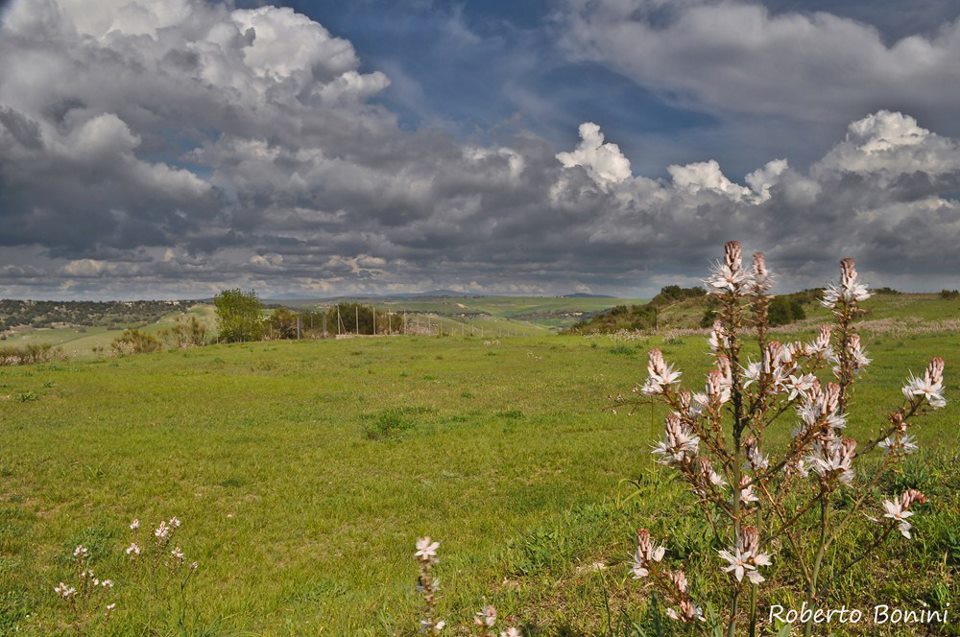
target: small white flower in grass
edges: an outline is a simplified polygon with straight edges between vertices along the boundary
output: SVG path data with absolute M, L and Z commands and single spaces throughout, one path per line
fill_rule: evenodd
M 480 626 L 491 627 L 495 625 L 497 617 L 497 611 L 495 607 L 491 605 L 487 605 L 480 611 L 475 614 L 475 623 Z
M 114 584 L 113 580 L 107 579 L 100 582 L 100 586 L 104 588 L 111 589 L 113 588 Z
M 116 603 L 111 603 L 106 606 L 106 610 L 108 614 L 109 613 L 116 609 Z
M 789 390 L 788 400 L 793 400 L 799 397 L 802 397 L 812 390 L 817 380 L 816 376 L 809 374 L 795 375 L 789 375 L 785 385 Z
M 509 627 L 508 629 L 500 632 L 500 637 L 522 637 L 522 633 L 518 628 L 514 627 Z
M 169 526 L 175 529 L 180 527 L 182 523 L 180 519 L 174 516 L 169 521 Z
M 171 550 L 171 556 L 176 560 L 181 563 L 186 559 L 184 554 L 178 545 Z
M 128 527 L 132 530 L 136 530 L 140 528 L 140 520 L 135 518 L 135 520 L 134 518 Z
M 161 521 L 158 527 L 154 530 L 154 534 L 158 541 L 162 542 L 168 539 L 171 531 L 170 528 L 165 521 Z
M 141 555 L 141 549 L 138 543 L 134 542 L 129 545 L 125 550 L 126 554 L 132 556 L 130 557 Z
M 190 570 L 194 570 L 194 571 L 198 569 L 199 565 L 198 561 L 193 561 L 189 566 Z
M 652 541 L 650 533 L 647 529 L 639 529 L 637 535 L 637 546 L 631 571 L 635 579 L 640 579 L 649 575 L 649 569 L 652 564 L 661 562 L 664 556 L 666 548 L 663 545 L 655 546 Z
M 55 593 L 59 596 L 64 599 L 68 599 L 76 594 L 76 588 L 69 586 L 63 582 L 60 582 L 54 589 Z
M 742 580 L 745 575 L 748 571 L 753 571 L 757 568 L 748 561 L 749 556 L 745 556 L 741 553 L 739 547 L 732 550 L 734 551 L 722 550 L 718 551 L 720 557 L 729 564 L 722 569 L 726 572 L 732 573 L 738 582 Z
M 902 503 L 898 500 L 884 500 L 882 504 L 886 512 L 883 517 L 889 518 L 897 522 L 900 533 L 907 539 L 911 539 L 911 532 L 912 525 L 906 520 L 913 515 L 913 512 L 904 509 Z
M 73 556 L 79 559 L 84 559 L 88 556 L 89 552 L 87 548 L 83 545 L 79 545 L 74 549 Z
M 433 540 L 428 536 L 416 540 L 416 547 L 415 558 L 425 562 L 435 562 L 437 558 L 437 551 L 440 547 L 440 543 Z
M 441 621 L 438 621 L 434 624 L 433 629 L 435 633 L 439 633 L 445 628 L 446 624 L 447 623 L 443 620 L 439 620 Z

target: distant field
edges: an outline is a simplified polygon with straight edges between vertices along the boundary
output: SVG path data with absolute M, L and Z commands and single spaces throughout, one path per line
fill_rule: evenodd
M 683 368 L 688 386 L 695 386 L 708 361 L 699 335 L 669 341 L 654 336 L 624 345 L 610 338 L 545 336 L 499 339 L 422 337 L 255 343 L 137 356 L 0 369 L 0 628 L 0 634 L 56 635 L 54 584 L 69 576 L 69 552 L 80 541 L 95 547 L 97 573 L 122 572 L 129 520 L 139 516 L 147 525 L 176 514 L 185 521 L 178 543 L 201 564 L 179 623 L 175 610 L 141 602 L 143 592 L 118 577 L 116 615 L 108 627 L 90 631 L 94 635 L 414 635 L 417 613 L 413 540 L 428 533 L 441 541 L 441 613 L 465 622 L 485 598 L 527 627 L 528 635 L 571 636 L 606 634 L 605 594 L 613 608 L 639 614 L 646 602 L 625 570 L 634 528 L 648 524 L 655 528 L 691 504 L 664 472 L 653 470 L 649 450 L 660 430 L 659 412 L 612 413 L 607 396 L 629 391 L 644 375 L 644 351 L 655 344 Z M 908 370 L 920 371 L 933 353 L 946 358 L 949 405 L 918 429 L 924 452 L 903 478 L 937 498 L 937 506 L 915 518 L 919 540 L 904 553 L 902 542 L 852 574 L 865 588 L 842 587 L 839 602 L 879 591 L 908 605 L 960 598 L 958 577 L 960 512 L 956 450 L 960 441 L 960 340 L 955 332 L 865 338 L 875 362 L 858 388 L 849 431 L 859 437 L 875 431 L 888 408 L 898 404 L 900 383 Z M 403 427 L 379 440 L 367 433 L 395 420 Z M 635 494 L 625 479 L 638 479 L 643 491 Z M 603 577 L 591 565 L 596 561 L 608 567 Z

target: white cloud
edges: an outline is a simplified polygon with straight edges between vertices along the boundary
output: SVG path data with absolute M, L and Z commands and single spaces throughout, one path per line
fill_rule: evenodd
M 604 136 L 597 124 L 589 122 L 585 122 L 579 126 L 579 133 L 581 141 L 575 150 L 568 152 L 561 152 L 556 155 L 557 159 L 566 167 L 583 166 L 598 185 L 608 185 L 623 182 L 632 176 L 630 162 L 623 154 L 617 144 L 609 143 L 604 143 Z

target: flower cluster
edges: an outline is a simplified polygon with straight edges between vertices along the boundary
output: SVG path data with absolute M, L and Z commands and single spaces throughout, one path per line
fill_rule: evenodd
M 944 362 L 942 358 L 936 357 L 930 361 L 922 377 L 917 377 L 911 374 L 906 385 L 902 389 L 904 396 L 909 400 L 920 398 L 927 401 L 931 408 L 940 409 L 946 405 L 946 401 L 943 395 L 943 380 Z
M 729 564 L 723 570 L 733 574 L 737 582 L 741 582 L 745 575 L 754 584 L 758 584 L 766 580 L 757 570 L 762 566 L 768 566 L 772 564 L 769 554 L 760 551 L 759 530 L 752 526 L 746 526 L 741 530 L 738 544 L 730 550 L 718 550 L 719 556 Z
M 685 573 L 682 569 L 672 570 L 665 567 L 662 562 L 666 549 L 661 545 L 655 545 L 647 528 L 637 531 L 637 548 L 634 556 L 631 572 L 635 579 L 651 578 L 654 584 L 673 605 L 665 611 L 673 619 L 685 622 L 704 619 L 702 609 L 693 602 L 688 590 L 688 584 Z
M 74 561 L 77 572 L 77 585 L 70 585 L 62 581 L 57 584 L 53 589 L 58 598 L 67 604 L 74 616 L 74 626 L 79 626 L 90 619 L 96 609 L 101 608 L 105 616 L 109 616 L 116 607 L 116 603 L 112 602 L 104 604 L 100 598 L 113 589 L 114 583 L 112 579 L 101 579 L 97 577 L 89 564 L 90 552 L 88 548 L 82 544 L 76 546 L 73 552 Z
M 436 594 L 438 590 L 438 581 L 433 574 L 433 568 L 439 561 L 437 552 L 441 544 L 427 536 L 417 539 L 416 544 L 416 550 L 414 556 L 420 568 L 417 589 L 424 599 L 424 615 L 420 623 L 421 630 L 428 634 L 440 634 L 447 622 L 435 619 L 436 607 Z
M 830 546 L 871 501 L 874 489 L 845 490 L 857 481 L 857 460 L 878 446 L 887 453 L 867 483 L 874 486 L 899 458 L 918 449 L 914 438 L 907 433 L 908 422 L 928 410 L 944 407 L 943 359 L 934 357 L 921 377 L 911 375 L 902 391 L 908 402 L 890 414 L 890 424 L 877 439 L 860 443 L 845 434 L 851 389 L 871 361 L 856 330 L 855 319 L 862 313 L 859 304 L 871 295 L 860 280 L 853 259 L 842 259 L 839 283 L 828 286 L 821 302 L 833 311 L 833 326 L 823 325 L 809 342 L 768 340 L 768 311 L 772 278 L 762 253 L 754 256 L 752 270 L 744 269 L 741 244 L 729 241 L 705 284 L 718 298 L 716 317 L 706 341 L 713 359 L 703 392 L 693 394 L 679 386 L 681 374 L 656 348 L 650 351 L 642 395 L 667 405 L 663 439 L 652 448 L 660 463 L 678 471 L 691 488 L 718 538 L 727 538 L 728 546 L 717 546 L 723 570 L 731 575 L 727 634 L 736 634 L 738 597 L 745 582 L 757 587 L 773 574 L 760 571 L 774 562 L 759 538 L 767 538 L 766 547 L 789 541 L 791 560 L 779 567 L 788 571 L 788 581 L 802 581 L 810 606 L 825 589 L 824 579 L 837 577 L 849 564 L 824 562 Z M 664 547 L 653 544 L 647 531 L 640 532 L 631 570 L 635 578 L 651 578 L 673 605 L 670 615 L 687 621 L 697 616 L 682 571 L 672 572 L 663 565 Z M 882 503 L 891 526 L 881 531 L 867 551 L 874 550 L 894 527 L 910 538 L 911 505 L 925 501 L 921 493 L 912 491 Z M 779 437 L 765 437 L 766 430 L 794 413 L 799 424 L 779 448 L 769 443 Z M 760 359 L 744 361 L 745 329 L 752 329 Z M 843 507 L 837 506 L 840 497 L 850 499 Z
M 841 278 L 839 284 L 830 284 L 825 291 L 822 301 L 823 306 L 830 309 L 835 309 L 840 304 L 860 303 L 871 296 L 866 285 L 859 282 L 854 260 L 850 258 L 843 258 L 841 262 Z

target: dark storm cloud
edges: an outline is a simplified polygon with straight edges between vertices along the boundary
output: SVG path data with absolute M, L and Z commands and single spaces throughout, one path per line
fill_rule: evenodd
M 268 294 L 406 291 L 439 288 L 509 292 L 603 291 L 643 293 L 672 282 L 694 282 L 723 240 L 738 236 L 752 248 L 767 248 L 772 262 L 789 268 L 780 279 L 787 288 L 819 283 L 841 254 L 857 255 L 875 278 L 931 289 L 953 279 L 960 263 L 950 245 L 960 239 L 960 151 L 954 139 L 926 131 L 913 118 L 893 112 L 857 113 L 844 138 L 808 169 L 794 169 L 784 160 L 771 161 L 735 183 L 711 160 L 668 166 L 666 179 L 636 176 L 626 155 L 593 124 L 581 125 L 579 146 L 561 151 L 532 133 L 518 133 L 492 142 L 472 143 L 437 130 L 404 131 L 393 113 L 373 99 L 391 82 L 384 73 L 363 70 L 351 43 L 294 11 L 267 6 L 244 11 L 196 0 L 139 1 L 23 0 L 11 6 L 0 31 L 0 245 L 5 246 L 0 289 L 10 295 L 194 296 L 210 294 L 225 285 L 251 285 Z M 597 37 L 602 12 L 594 17 L 577 4 L 574 26 Z M 705 78 L 702 99 L 728 100 L 730 90 L 710 88 Z M 656 29 L 669 29 L 677 15 L 661 17 Z

